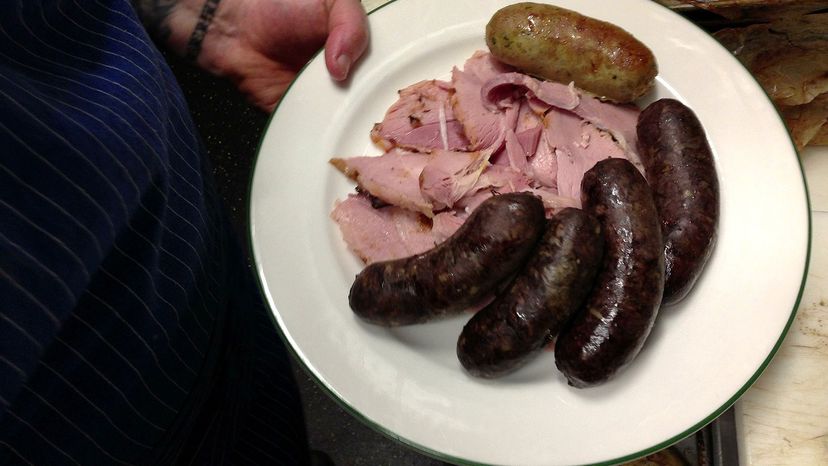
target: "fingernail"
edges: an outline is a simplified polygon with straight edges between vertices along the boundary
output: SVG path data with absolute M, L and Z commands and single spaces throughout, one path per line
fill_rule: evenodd
M 340 74 L 339 79 L 342 80 L 346 78 L 348 74 L 351 65 L 351 61 L 350 57 L 346 54 L 342 54 L 336 58 L 336 62 L 340 70 Z

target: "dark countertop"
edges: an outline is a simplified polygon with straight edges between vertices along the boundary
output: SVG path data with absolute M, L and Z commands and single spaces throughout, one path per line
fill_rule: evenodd
M 230 218 L 243 242 L 247 243 L 248 235 L 247 231 L 248 217 L 247 201 L 250 176 L 260 139 L 270 117 L 247 103 L 230 82 L 209 75 L 178 58 L 167 55 L 168 60 L 183 90 L 194 119 L 206 146 L 213 168 L 213 175 L 220 195 L 226 205 Z M 442 465 L 446 463 L 422 455 L 373 430 L 342 409 L 302 368 L 295 364 L 294 371 L 302 396 L 311 448 L 324 452 L 338 465 L 402 465 L 421 466 Z

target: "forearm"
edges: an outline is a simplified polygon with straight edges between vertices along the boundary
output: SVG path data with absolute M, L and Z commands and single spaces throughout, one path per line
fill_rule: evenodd
M 198 58 L 204 38 L 212 23 L 213 17 L 220 0 L 131 0 L 133 5 L 145 27 L 153 39 L 175 53 L 184 56 L 193 61 Z

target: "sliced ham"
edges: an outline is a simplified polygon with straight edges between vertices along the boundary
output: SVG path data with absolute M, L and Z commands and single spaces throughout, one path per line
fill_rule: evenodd
M 467 213 L 471 213 L 480 203 L 496 194 L 502 194 L 514 192 L 532 191 L 531 179 L 521 172 L 514 171 L 511 167 L 502 165 L 491 165 L 481 175 L 472 189 L 468 192 L 466 196 L 459 200 L 455 206 L 457 208 L 462 209 Z
M 371 132 L 371 138 L 386 151 L 381 157 L 332 158 L 331 164 L 356 181 L 361 194 L 351 195 L 337 204 L 331 215 L 337 223 L 348 246 L 366 263 L 399 258 L 426 251 L 450 237 L 478 205 L 491 196 L 513 192 L 530 192 L 542 199 L 549 217 L 564 207 L 580 207 L 580 184 L 584 173 L 599 161 L 608 158 L 627 158 L 643 170 L 635 150 L 638 108 L 605 103 L 573 86 L 543 81 L 518 73 L 512 68 L 498 62 L 487 52 L 478 51 L 461 68 L 454 68 L 451 82 L 436 80 L 422 81 L 399 91 L 399 98 Z
M 550 217 L 560 210 L 568 207 L 581 208 L 580 196 L 576 198 L 559 195 L 556 190 L 548 188 L 542 187 L 533 189 L 532 192 L 536 195 L 541 198 L 547 213 L 547 217 Z
M 509 167 L 516 172 L 521 173 L 525 173 L 528 168 L 527 153 L 520 141 L 518 137 L 513 130 L 510 129 L 505 131 L 505 146 Z
M 531 104 L 531 99 L 523 99 L 521 102 L 516 125 L 515 130 L 518 134 L 522 132 L 542 126 L 542 119 L 546 109 L 539 111 Z
M 436 215 L 432 220 L 432 232 L 431 230 L 435 245 L 443 242 L 456 232 L 465 221 L 468 216 L 468 214 L 462 211 L 445 211 Z
M 527 129 L 517 133 L 516 136 L 524 151 L 528 158 L 536 153 L 543 127 L 539 125 L 534 127 Z
M 458 205 L 464 205 L 470 213 L 480 202 L 493 195 L 514 192 L 530 192 L 541 198 L 549 215 L 565 207 L 580 207 L 580 196 L 573 197 L 559 194 L 556 189 L 537 185 L 532 177 L 517 173 L 507 167 L 497 166 L 492 166 L 482 174 L 475 189 L 474 195 L 462 200 Z
M 633 104 L 622 105 L 603 102 L 593 96 L 583 96 L 579 106 L 573 110 L 578 116 L 591 123 L 600 129 L 609 132 L 618 142 L 623 149 L 629 154 L 628 158 L 634 162 L 638 161 L 637 150 L 637 140 L 636 127 L 640 109 Z
M 429 158 L 419 177 L 419 184 L 422 196 L 437 210 L 451 208 L 475 186 L 481 174 L 488 165 L 488 154 L 484 152 L 468 152 L 434 151 Z
M 606 132 L 600 130 L 593 124 L 580 118 L 571 112 L 554 108 L 546 116 L 547 123 L 546 128 L 547 144 L 554 150 L 556 166 L 556 184 L 558 194 L 565 197 L 580 199 L 580 186 L 584 173 L 595 165 L 598 161 L 608 158 L 627 158 L 625 152 L 613 138 Z
M 488 154 L 480 152 L 460 152 L 437 149 L 428 154 L 413 152 L 395 148 L 380 156 L 364 156 L 331 159 L 331 164 L 357 182 L 359 188 L 387 204 L 395 205 L 433 217 L 436 211 L 450 208 L 475 185 L 479 176 L 488 165 Z
M 379 208 L 372 207 L 369 197 L 363 194 L 353 194 L 341 201 L 337 202 L 330 216 L 337 223 L 348 248 L 367 264 L 379 261 L 396 259 L 424 252 L 435 246 L 435 239 L 431 232 L 431 222 L 422 215 L 400 207 L 390 206 Z
M 484 107 L 490 110 L 500 108 L 507 110 L 520 95 L 525 95 L 537 112 L 543 110 L 542 103 L 552 108 L 570 110 L 581 118 L 610 133 L 625 151 L 631 154 L 630 158 L 637 160 L 636 149 L 637 140 L 636 131 L 637 118 L 640 111 L 635 105 L 621 105 L 604 102 L 595 97 L 573 87 L 554 82 L 544 81 L 519 73 L 506 73 L 497 76 L 486 82 L 481 90 Z M 511 99 L 506 99 L 503 95 L 509 95 Z
M 424 152 L 434 149 L 457 150 L 467 150 L 469 143 L 464 132 L 462 124 L 455 118 L 450 102 L 450 98 L 454 91 L 451 83 L 438 80 L 429 80 L 420 82 L 399 91 L 399 99 L 389 108 L 382 122 L 375 125 L 371 133 L 372 140 L 385 150 L 397 147 Z
M 504 145 L 490 158 L 490 162 L 495 165 L 508 165 L 516 170 L 527 173 L 528 163 L 527 159 L 531 158 L 537 150 L 543 128 L 542 117 L 535 113 L 530 105 L 525 101 L 521 103 L 515 128 L 505 130 L 504 137 Z
M 549 143 L 549 136 L 547 131 L 542 131 L 539 137 L 539 141 L 535 152 L 529 162 L 529 174 L 538 186 L 544 187 L 557 190 L 557 159 L 554 151 L 554 147 Z
M 491 111 L 514 105 L 515 100 L 519 99 L 527 93 L 529 98 L 535 97 L 546 104 L 554 107 L 571 110 L 577 107 L 580 101 L 580 96 L 573 87 L 554 82 L 538 80 L 522 73 L 513 72 L 511 73 L 502 73 L 485 82 L 481 88 L 481 99 L 485 108 Z
M 420 189 L 419 176 L 432 157 L 428 154 L 416 153 L 397 149 L 393 149 L 378 157 L 366 156 L 331 159 L 331 164 L 347 176 L 355 180 L 360 188 L 386 203 L 424 214 L 430 217 L 433 213 L 433 204 L 423 197 Z
M 517 121 L 519 107 L 515 106 L 501 109 L 491 109 L 486 107 L 480 97 L 482 87 L 487 82 L 501 74 L 512 72 L 512 68 L 497 61 L 488 53 L 478 51 L 465 63 L 462 70 L 454 68 L 452 72 L 452 82 L 455 92 L 451 100 L 453 112 L 456 117 L 462 124 L 472 150 L 489 150 L 493 152 L 498 151 L 504 140 L 504 130 L 509 129 L 514 129 Z
M 535 155 L 538 149 L 543 127 L 541 125 L 517 133 L 511 130 L 506 130 L 505 135 L 505 144 L 503 152 L 506 163 L 501 164 L 508 165 L 513 169 L 522 173 L 531 174 L 529 159 Z

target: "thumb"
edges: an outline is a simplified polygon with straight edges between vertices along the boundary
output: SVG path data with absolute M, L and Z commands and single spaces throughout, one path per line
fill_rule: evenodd
M 346 78 L 353 63 L 363 54 L 367 47 L 369 34 L 366 14 L 359 0 L 328 0 L 328 35 L 325 47 L 325 60 L 329 72 L 334 79 L 340 81 Z

